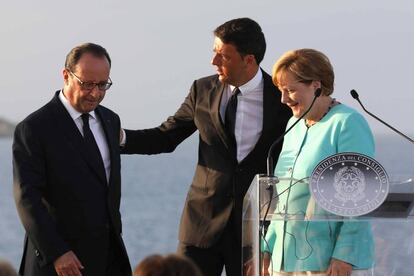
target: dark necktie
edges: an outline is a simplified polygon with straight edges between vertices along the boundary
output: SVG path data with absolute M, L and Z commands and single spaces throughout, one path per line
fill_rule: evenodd
M 87 113 L 85 113 L 81 115 L 81 116 L 83 123 L 83 131 L 84 139 L 86 146 L 87 147 L 91 157 L 92 157 L 94 163 L 98 165 L 101 175 L 102 173 L 106 180 L 106 176 L 105 169 L 101 153 L 100 154 L 99 148 L 92 132 L 89 125 L 89 116 L 91 116 Z
M 241 91 L 237 88 L 235 88 L 232 95 L 229 99 L 226 109 L 225 114 L 225 126 L 228 133 L 236 145 L 235 134 L 235 125 L 236 119 L 237 105 L 238 101 L 237 98 Z

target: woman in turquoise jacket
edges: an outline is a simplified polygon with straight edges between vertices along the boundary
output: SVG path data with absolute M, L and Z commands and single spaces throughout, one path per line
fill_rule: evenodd
M 317 98 L 311 110 L 285 137 L 283 146 L 274 174 L 281 179 L 305 179 L 301 182 L 281 181 L 277 186 L 277 192 L 284 192 L 279 195 L 278 211 L 291 218 L 298 217 L 302 219 L 272 220 L 262 244 L 264 254 L 265 274 L 278 275 L 368 275 L 368 269 L 373 266 L 374 252 L 373 240 L 370 226 L 368 222 L 313 221 L 303 219 L 309 216 L 310 194 L 308 185 L 306 180 L 320 161 L 333 154 L 344 152 L 355 152 L 374 157 L 374 143 L 372 134 L 366 121 L 360 114 L 331 97 L 334 83 L 334 73 L 328 58 L 323 54 L 313 49 L 300 49 L 285 53 L 275 64 L 273 70 L 273 81 L 282 93 L 282 102 L 292 108 L 293 116 L 287 125 L 288 129 L 310 106 L 316 90 L 321 89 L 321 96 Z

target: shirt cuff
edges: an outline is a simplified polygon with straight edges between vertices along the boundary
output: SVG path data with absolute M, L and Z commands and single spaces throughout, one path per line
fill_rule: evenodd
M 122 137 L 120 141 L 120 147 L 124 147 L 126 143 L 126 134 L 124 129 L 122 127 L 121 129 Z

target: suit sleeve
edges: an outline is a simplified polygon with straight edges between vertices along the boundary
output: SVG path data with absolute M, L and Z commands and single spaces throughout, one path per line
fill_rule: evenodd
M 47 177 L 46 173 L 47 163 L 45 158 L 45 154 L 42 148 L 39 136 L 35 134 L 36 127 L 32 126 L 27 122 L 23 122 L 16 127 L 13 145 L 13 160 L 14 196 L 17 209 L 19 215 L 27 234 L 27 238 L 33 243 L 36 249 L 34 253 L 39 259 L 39 264 L 44 265 L 54 261 L 58 257 L 70 250 L 68 246 L 59 235 L 52 217 L 50 216 L 48 208 L 44 199 L 47 193 L 46 181 Z
M 374 259 L 374 245 L 370 223 L 362 221 L 360 222 L 344 222 L 340 228 L 332 257 L 346 262 L 352 264 L 355 268 L 364 269 L 371 267 Z M 373 157 L 374 155 L 374 143 L 372 134 L 368 125 L 364 118 L 359 113 L 355 113 L 348 117 L 342 126 L 341 133 L 338 142 L 338 152 L 358 152 Z
M 126 142 L 125 146 L 121 148 L 121 153 L 126 154 L 155 154 L 175 151 L 173 150 L 184 140 L 196 131 L 195 118 L 197 91 L 196 80 L 192 86 L 188 95 L 175 114 L 171 116 L 163 123 L 158 127 L 149 129 L 137 130 L 125 130 L 126 136 Z

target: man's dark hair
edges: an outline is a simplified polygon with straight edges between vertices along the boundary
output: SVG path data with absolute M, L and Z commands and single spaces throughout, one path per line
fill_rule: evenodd
M 214 35 L 219 38 L 220 38 L 223 43 L 230 44 L 234 45 L 238 51 L 242 56 L 250 54 L 254 55 L 258 65 L 262 61 L 265 53 L 266 48 L 266 44 L 264 35 L 261 28 L 258 23 L 251 19 L 247 18 L 238 18 L 226 22 L 218 27 L 214 31 Z
M 110 67 L 111 65 L 111 60 L 109 55 L 105 48 L 99 45 L 92 43 L 84 43 L 74 48 L 67 54 L 65 64 L 65 68 L 69 69 L 70 71 L 75 72 L 75 67 L 82 56 L 84 54 L 88 53 L 93 55 L 94 56 L 99 58 L 104 57 L 108 60 Z

